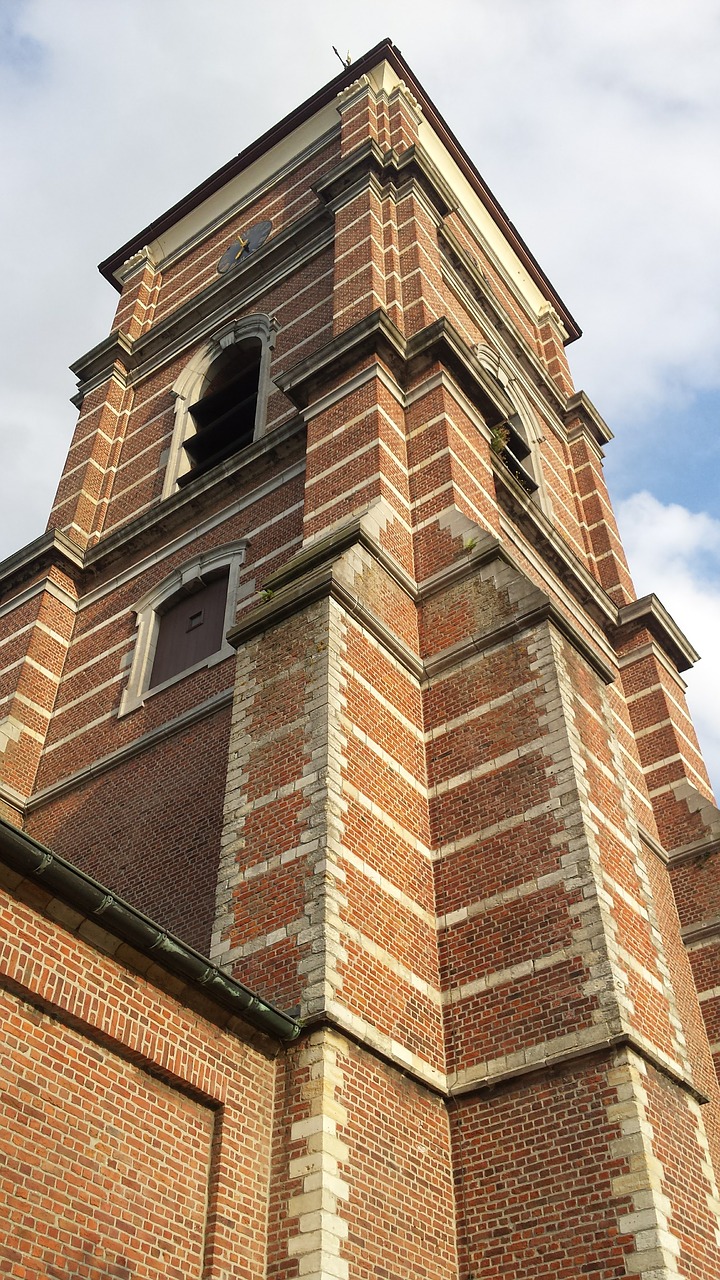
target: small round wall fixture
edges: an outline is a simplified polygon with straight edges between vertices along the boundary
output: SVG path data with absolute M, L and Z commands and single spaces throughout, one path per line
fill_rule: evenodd
M 271 231 L 271 223 L 268 219 L 255 225 L 247 231 L 240 232 L 222 255 L 217 266 L 218 273 L 225 274 L 231 270 L 252 253 L 262 246 Z

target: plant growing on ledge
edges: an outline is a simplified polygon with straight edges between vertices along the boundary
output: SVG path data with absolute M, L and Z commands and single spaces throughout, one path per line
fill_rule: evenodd
M 491 433 L 491 449 L 496 455 L 501 455 L 508 445 L 510 441 L 510 430 L 507 424 L 503 423 L 492 428 Z
M 532 475 L 523 464 L 531 455 L 530 447 L 512 423 L 506 421 L 491 428 L 491 450 L 529 496 L 537 491 L 538 486 Z

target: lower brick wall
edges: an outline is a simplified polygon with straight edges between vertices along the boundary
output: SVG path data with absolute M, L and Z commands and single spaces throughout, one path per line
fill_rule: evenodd
M 316 1280 L 400 1280 L 410 1277 L 431 1280 L 457 1280 L 454 1195 L 448 1119 L 445 1100 L 331 1028 L 314 1031 L 289 1049 L 278 1069 L 275 1139 L 269 1213 L 270 1233 L 268 1280 L 282 1280 L 300 1275 Z
M 717 1229 L 718 1199 L 705 1124 L 707 1110 L 691 1094 L 631 1051 L 623 1048 L 610 1055 L 598 1054 L 461 1099 L 450 1109 L 457 1179 L 459 1280 L 545 1280 L 617 1280 L 627 1276 L 671 1280 L 706 1280 L 720 1274 L 720 1234 Z
M 206 1194 L 214 1124 L 213 1110 L 173 1090 L 124 1058 L 4 992 L 0 992 L 0 1011 L 8 1047 L 22 1049 L 6 1071 L 4 1085 L 12 1102 L 0 1120 L 3 1158 L 3 1216 L 14 1232 L 0 1246 L 0 1271 L 16 1275 L 71 1275 L 79 1277 L 153 1277 L 160 1273 L 173 1280 L 202 1273 Z
M 109 770 L 31 813 L 25 826 L 29 833 L 205 954 L 209 951 L 215 901 L 229 732 L 229 706 Z
M 720 1274 L 718 1203 L 706 1127 L 708 1108 L 628 1048 L 596 1054 L 448 1100 L 329 1026 L 310 1030 L 274 1061 L 242 1023 L 231 1033 L 172 997 L 173 979 L 117 940 L 111 957 L 109 936 L 54 900 L 36 911 L 37 891 L 3 871 L 0 886 L 0 1008 L 4 1086 L 0 1116 L 5 1216 L 0 1222 L 0 1272 L 16 1280 L 72 1274 L 80 1280 L 179 1280 L 202 1275 L 204 1280 L 289 1280 L 300 1275 L 312 1280 L 580 1280 L 618 1280 L 623 1277 L 705 1280 Z
M 0 889 L 0 1009 L 4 1084 L 0 1114 L 3 1208 L 0 1218 L 0 1274 L 18 1279 L 73 1276 L 73 1280 L 185 1280 L 202 1275 L 207 1280 L 265 1280 L 266 1214 L 274 1065 L 259 1049 L 192 1012 L 145 979 Z
M 351 1044 L 338 1060 L 343 1074 L 342 1097 L 349 1114 L 344 1132 L 350 1151 L 346 1174 L 350 1189 L 347 1204 L 348 1236 L 346 1248 L 350 1275 L 354 1280 L 374 1280 L 380 1276 L 426 1277 L 430 1280 L 454 1280 L 457 1274 L 453 1181 L 447 1113 L 445 1101 Z
M 547 1280 L 624 1277 L 633 1237 L 618 1233 L 617 1213 L 631 1210 L 630 1196 L 613 1196 L 612 1180 L 627 1164 L 612 1158 L 610 1145 L 621 1136 L 620 1123 L 608 1119 L 608 1107 L 617 1100 L 603 1063 L 586 1061 L 553 1072 L 514 1081 L 495 1090 L 459 1099 L 450 1112 L 457 1172 L 458 1234 L 461 1280 Z
M 711 1163 L 706 1124 L 708 1108 L 700 1106 L 659 1073 L 648 1069 L 645 1085 L 647 1096 L 647 1118 L 652 1128 L 653 1152 L 662 1165 L 663 1190 L 670 1204 L 669 1227 L 678 1243 L 677 1265 L 679 1274 L 688 1280 L 705 1280 L 718 1274 L 720 1237 L 717 1221 L 717 1187 Z

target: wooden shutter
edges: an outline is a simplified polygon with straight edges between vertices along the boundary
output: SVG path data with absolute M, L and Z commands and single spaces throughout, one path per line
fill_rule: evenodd
M 155 687 L 215 653 L 222 647 L 228 579 L 226 572 L 198 590 L 174 603 L 160 618 L 156 649 L 149 687 Z

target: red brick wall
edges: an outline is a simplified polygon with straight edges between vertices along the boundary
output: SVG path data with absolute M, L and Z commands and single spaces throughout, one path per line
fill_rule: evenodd
M 618 1215 L 632 1210 L 631 1195 L 614 1193 L 613 1180 L 631 1171 L 629 1160 L 611 1156 L 611 1144 L 621 1136 L 620 1122 L 607 1113 L 617 1098 L 601 1059 L 540 1074 L 529 1081 L 517 1080 L 490 1092 L 459 1099 L 449 1112 L 453 1134 L 461 1280 L 482 1276 L 483 1280 L 556 1280 L 587 1275 L 609 1280 L 639 1273 L 628 1264 L 633 1238 L 618 1229 Z
M 33 835 L 205 954 L 209 949 L 213 923 L 229 729 L 229 707 L 225 708 L 82 784 L 32 812 L 25 827 Z
M 455 1280 L 457 1273 L 454 1188 L 450 1154 L 450 1133 L 445 1101 L 339 1034 L 317 1032 L 290 1049 L 278 1067 L 277 1111 L 269 1215 L 270 1244 L 267 1280 L 280 1280 L 313 1271 L 303 1238 L 317 1231 L 318 1214 L 312 1219 L 312 1189 L 324 1181 L 326 1275 L 347 1274 L 355 1280 L 374 1280 L 378 1277 L 425 1276 L 438 1280 Z
M 184 504 L 158 506 L 174 423 L 173 384 L 209 333 L 139 372 L 119 349 L 113 378 L 88 392 L 53 516 L 78 544 L 95 544 L 97 569 L 84 575 L 70 651 L 48 656 L 55 683 L 26 663 L 20 695 L 37 700 L 22 778 L 10 741 L 5 770 L 35 796 L 27 827 L 277 1002 L 318 1024 L 278 1072 L 268 1274 L 285 1280 L 326 1250 L 358 1277 L 455 1274 L 454 1212 L 462 1276 L 612 1277 L 658 1271 L 642 1240 L 667 1228 L 679 1243 L 683 1280 L 720 1271 L 708 1210 L 709 1153 L 720 1160 L 716 1082 L 658 838 L 672 850 L 708 839 L 708 815 L 681 789 L 689 780 L 706 798 L 707 782 L 671 660 L 643 627 L 616 629 L 616 608 L 634 597 L 605 486 L 590 410 L 573 400 L 561 325 L 550 304 L 534 308 L 412 153 L 420 117 L 411 95 L 362 80 L 342 96 L 338 136 L 181 256 L 157 270 L 143 258 L 129 274 L 117 319 L 146 351 L 170 318 L 179 333 L 194 302 L 212 310 L 219 255 L 234 233 L 268 216 L 276 238 L 311 215 L 327 241 L 283 279 L 260 279 L 233 318 L 263 311 L 279 323 L 270 377 L 295 371 L 287 394 L 270 387 L 266 450 Z M 117 716 L 133 650 L 136 601 L 194 555 L 240 537 L 249 541 L 240 577 L 238 656 L 172 684 L 126 716 Z M 516 486 L 491 438 L 494 426 L 516 410 L 529 437 L 537 495 Z M 712 869 L 675 861 L 683 923 L 694 928 L 713 904 Z M 707 944 L 691 953 L 714 1046 L 720 1056 L 714 949 Z M 137 740 L 231 689 L 233 705 L 134 755 Z M 142 516 L 148 529 L 103 561 L 124 528 Z M 372 346 L 373 313 L 382 310 L 396 329 Z M 323 541 L 353 521 L 356 537 L 322 553 Z M 119 752 L 107 772 L 72 776 Z M 176 1121 L 197 1136 L 202 1110 Z M 302 364 L 334 342 L 321 369 Z M 300 405 L 308 437 L 290 431 Z M 288 425 L 288 441 L 273 448 L 273 429 Z M 19 692 L 8 670 L 2 696 Z M 699 1119 L 697 1091 L 712 1098 Z M 445 1103 L 455 1131 L 451 1158 Z
M 188 1274 L 265 1276 L 266 1218 L 273 1066 L 261 1053 L 178 1004 L 140 976 L 3 892 L 0 911 L 0 997 L 3 1019 L 5 1089 L 0 1117 L 0 1149 L 3 1155 L 4 1211 L 0 1229 L 0 1270 L 13 1277 L 68 1274 L 92 1280 L 113 1276 L 186 1278 Z

